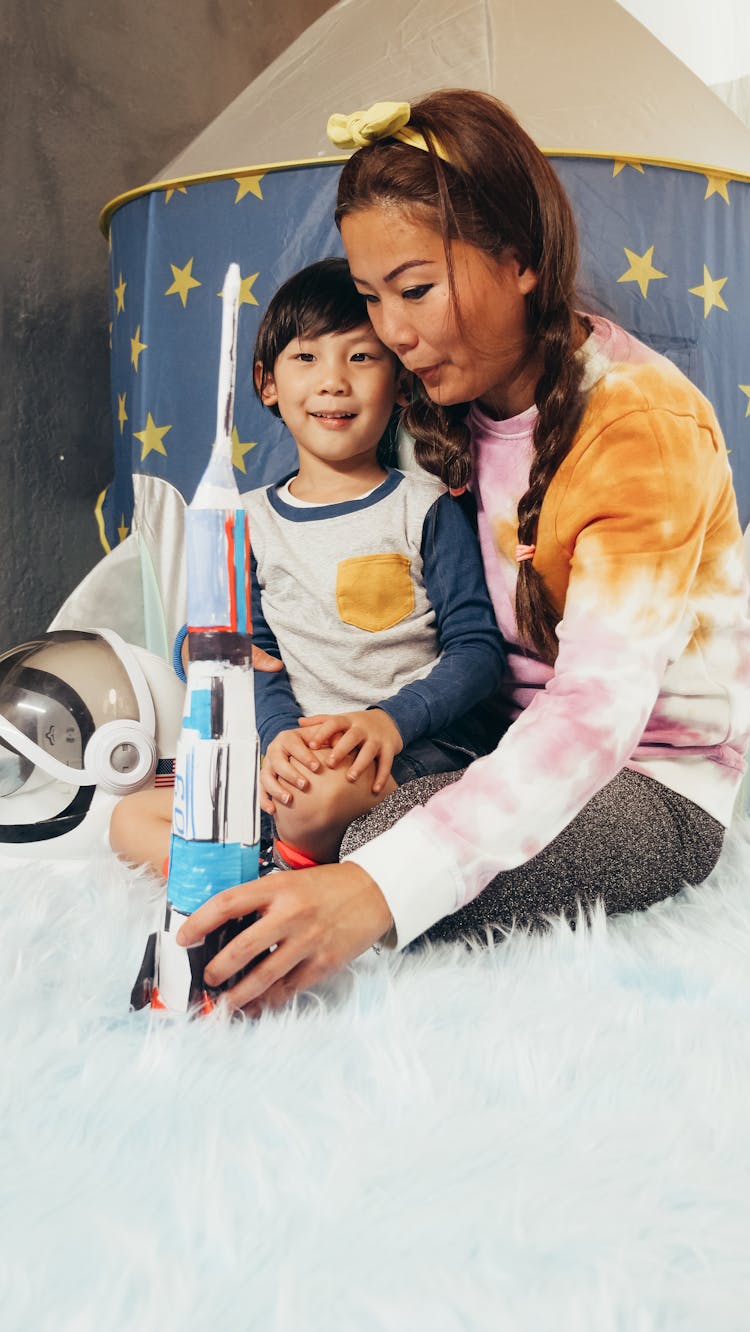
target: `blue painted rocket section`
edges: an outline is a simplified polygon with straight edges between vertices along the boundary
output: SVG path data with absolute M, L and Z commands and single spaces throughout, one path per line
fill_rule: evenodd
M 215 509 L 192 509 L 188 507 L 185 517 L 186 525 L 185 543 L 186 547 L 187 607 L 189 628 L 229 627 L 230 586 L 228 565 L 225 556 L 226 537 L 225 530 L 225 511 Z
M 251 633 L 251 626 L 248 620 L 248 604 L 246 592 L 247 580 L 247 572 L 245 562 L 245 533 L 248 522 L 247 512 L 243 509 L 235 511 L 234 520 L 234 570 L 237 631 L 241 633 Z
M 258 877 L 259 846 L 243 846 L 238 843 L 188 842 L 173 833 L 170 845 L 170 902 L 182 914 L 190 914 L 217 893 Z
M 242 509 L 228 510 L 189 507 L 186 512 L 186 547 L 187 551 L 188 623 L 191 629 L 219 629 L 242 633 L 250 633 L 249 579 L 246 564 L 246 550 L 249 546 L 247 513 Z M 230 474 L 233 489 L 237 492 Z
M 190 697 L 190 710 L 183 718 L 183 725 L 195 731 L 203 738 L 209 739 L 211 735 L 210 723 L 211 711 L 211 696 L 209 690 L 195 690 Z

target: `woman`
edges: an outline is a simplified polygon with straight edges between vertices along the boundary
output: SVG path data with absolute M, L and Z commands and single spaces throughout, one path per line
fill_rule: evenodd
M 348 861 L 246 885 L 209 903 L 185 927 L 187 943 L 228 918 L 257 910 L 263 915 L 212 963 L 208 980 L 222 980 L 273 943 L 278 948 L 230 993 L 230 1001 L 255 1011 L 317 981 L 380 939 L 401 947 L 426 932 L 439 939 L 543 920 L 601 899 L 609 912 L 643 908 L 687 883 L 701 883 L 716 863 L 741 776 L 749 729 L 750 630 L 741 536 L 725 447 L 711 405 L 673 366 L 606 321 L 578 313 L 575 300 L 577 245 L 570 205 L 550 165 L 506 109 L 485 94 L 457 91 L 432 94 L 416 104 L 382 104 L 351 117 L 332 117 L 330 133 L 341 146 L 359 147 L 342 171 L 336 215 L 354 282 L 366 299 L 375 332 L 417 377 L 423 389 L 406 414 L 420 461 L 458 492 L 469 483 L 476 496 L 485 570 L 497 617 L 511 649 L 506 694 L 510 724 L 494 753 L 472 764 L 454 786 L 455 775 L 407 784 L 350 832 Z

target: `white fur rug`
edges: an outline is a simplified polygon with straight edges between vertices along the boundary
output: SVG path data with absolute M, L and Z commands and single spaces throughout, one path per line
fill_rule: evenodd
M 368 956 L 319 996 L 259 1022 L 166 1021 L 127 1012 L 128 995 L 154 911 L 154 883 L 106 858 L 84 867 L 44 865 L 11 870 L 3 863 L 0 1322 L 5 1332 L 182 1332 L 219 1329 L 308 1332 L 747 1332 L 750 1316 L 750 842 L 734 834 L 710 882 L 646 913 L 571 932 L 559 923 L 546 937 L 514 937 L 492 951 L 469 954 L 456 947 L 405 957 Z

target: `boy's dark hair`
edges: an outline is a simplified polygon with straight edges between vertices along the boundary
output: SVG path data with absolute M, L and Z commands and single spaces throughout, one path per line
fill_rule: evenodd
M 253 368 L 260 365 L 260 384 L 254 379 L 256 396 L 262 401 L 262 388 L 268 376 L 272 374 L 278 356 L 296 338 L 319 338 L 332 333 L 344 333 L 370 323 L 366 301 L 353 284 L 347 261 L 343 258 L 327 258 L 312 264 L 297 272 L 276 291 L 263 316 L 257 333 L 253 356 Z M 378 448 L 378 461 L 383 465 L 395 465 L 397 417 L 395 413 Z M 268 409 L 279 418 L 280 414 L 277 404 L 272 404 Z

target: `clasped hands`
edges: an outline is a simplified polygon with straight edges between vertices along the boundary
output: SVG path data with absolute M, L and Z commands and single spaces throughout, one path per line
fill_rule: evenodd
M 394 756 L 404 747 L 398 728 L 388 714 L 377 708 L 338 714 L 322 714 L 300 718 L 299 727 L 280 732 L 267 747 L 261 771 L 261 807 L 272 816 L 276 811 L 275 800 L 289 807 L 293 802 L 292 786 L 302 792 L 309 788 L 310 782 L 307 772 L 315 775 L 324 765 L 333 770 L 352 757 L 345 777 L 353 784 L 374 762 L 375 766 L 372 785 L 373 795 L 381 791 L 390 773 Z

